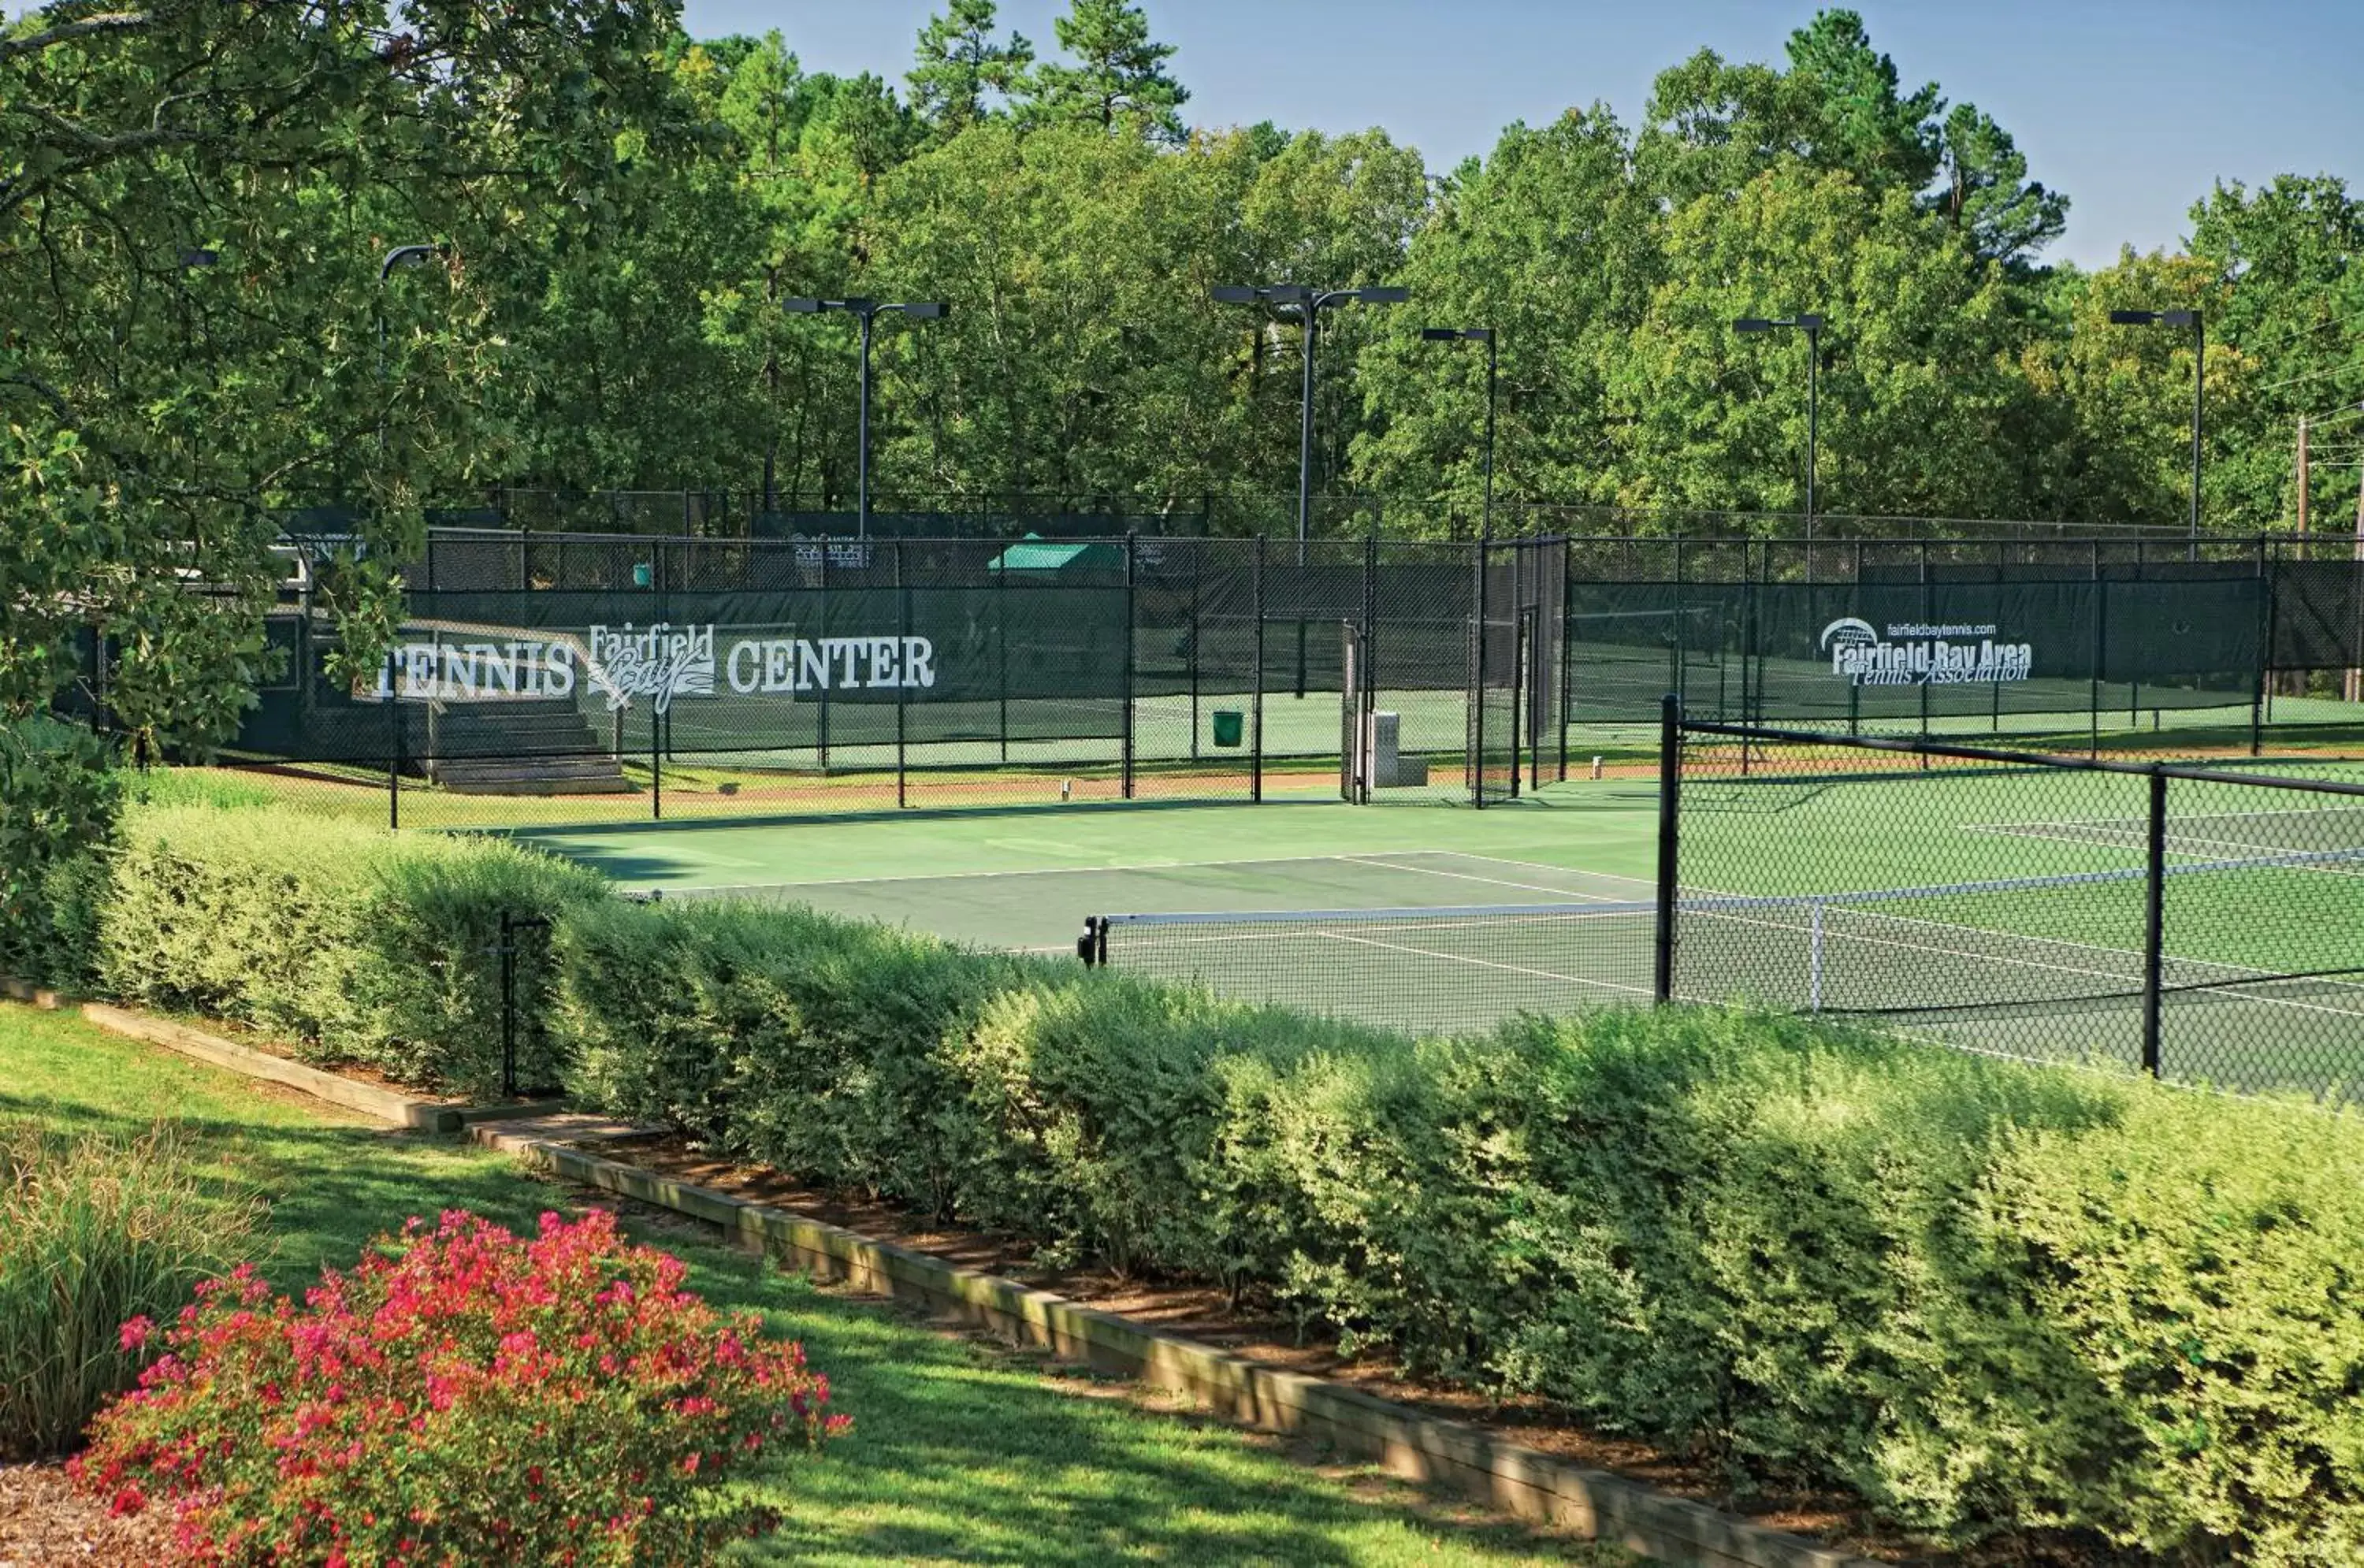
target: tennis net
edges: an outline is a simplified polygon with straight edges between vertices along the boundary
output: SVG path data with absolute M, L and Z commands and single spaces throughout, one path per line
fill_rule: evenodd
M 2146 978 L 2147 869 L 2135 867 L 2031 877 L 1771 896 L 1683 892 L 1677 899 L 1672 991 L 1678 999 L 1885 1019 L 1897 1027 L 2016 1056 L 2139 1058 Z M 1551 1014 L 1651 999 L 1658 910 L 1654 900 L 1577 905 L 1101 915 L 1089 919 L 1078 948 L 1087 962 L 1151 977 L 1204 984 L 1223 996 L 1425 1033 L 1483 1029 L 1518 1013 Z M 2364 921 L 2318 931 L 2306 951 L 2250 964 L 2169 951 L 2161 956 L 2163 990 L 2241 1008 L 2244 1023 L 2274 1029 L 2292 1043 L 2364 1040 Z M 2176 862 L 2166 869 L 2180 907 L 2197 895 L 2269 902 L 2310 894 L 2322 875 L 2364 876 L 2364 847 Z

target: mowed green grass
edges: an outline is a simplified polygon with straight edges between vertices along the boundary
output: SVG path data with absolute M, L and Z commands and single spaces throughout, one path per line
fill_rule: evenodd
M 763 1477 L 762 1487 L 786 1515 L 785 1529 L 732 1559 L 761 1563 L 1172 1563 L 1419 1564 L 1627 1563 L 1624 1553 L 1534 1533 L 1438 1502 L 1363 1467 L 1300 1464 L 1271 1440 L 1148 1407 L 1129 1389 L 1060 1376 L 1026 1358 L 933 1330 L 883 1305 L 830 1294 L 729 1247 L 694 1221 L 630 1214 L 627 1229 L 689 1262 L 693 1285 L 716 1303 L 760 1311 L 773 1333 L 802 1340 L 857 1429 L 821 1458 L 790 1463 Z M 99 1031 L 76 1018 L 0 1003 L 0 1115 L 64 1130 L 133 1130 L 164 1118 L 182 1125 L 224 1196 L 256 1191 L 269 1198 L 267 1274 L 282 1288 L 301 1287 L 324 1265 L 349 1263 L 368 1239 L 414 1215 L 463 1207 L 514 1227 L 530 1227 L 541 1210 L 580 1208 L 573 1192 L 530 1177 L 507 1159 L 452 1140 L 385 1132 L 308 1102 Z

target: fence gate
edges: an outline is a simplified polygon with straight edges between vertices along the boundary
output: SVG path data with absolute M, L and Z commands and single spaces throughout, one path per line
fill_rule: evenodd
M 1470 794 L 1478 806 L 1515 799 L 1520 792 L 1521 731 L 1524 723 L 1523 693 L 1532 622 L 1522 600 L 1521 578 L 1525 551 L 1520 545 L 1480 545 L 1476 586 L 1477 612 L 1472 618 L 1472 678 L 1468 704 Z

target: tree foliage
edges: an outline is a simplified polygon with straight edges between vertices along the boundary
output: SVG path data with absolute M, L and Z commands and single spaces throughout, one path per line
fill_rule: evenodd
M 283 5 L 61 0 L 0 25 L 0 456 L 13 521 L 0 541 L 0 706 L 25 714 L 95 675 L 81 654 L 95 628 L 118 653 L 106 699 L 156 740 L 201 743 L 227 733 L 267 658 L 261 621 L 284 568 L 271 545 L 292 517 L 357 545 L 318 589 L 365 664 L 394 613 L 387 578 L 429 508 L 478 506 L 485 491 L 727 490 L 770 513 L 848 506 L 855 475 L 854 339 L 843 317 L 785 315 L 788 296 L 949 300 L 951 316 L 879 331 L 873 438 L 879 494 L 901 506 L 960 506 L 1024 491 L 1040 506 L 1150 511 L 1295 487 L 1300 339 L 1294 316 L 1210 305 L 1214 283 L 1404 284 L 1411 306 L 1325 313 L 1319 348 L 1316 484 L 1327 493 L 1384 493 L 1399 527 L 1473 528 L 1486 463 L 1486 352 L 1420 339 L 1423 325 L 1497 329 L 1496 492 L 1506 500 L 1794 511 L 1804 504 L 1807 343 L 1732 334 L 1735 315 L 1821 314 L 1817 503 L 1823 510 L 2175 523 L 2187 506 L 2191 337 L 2109 325 L 2111 308 L 2199 308 L 2208 322 L 2206 518 L 2226 529 L 2288 526 L 2297 419 L 2315 417 L 2314 511 L 2352 506 L 2364 422 L 2364 207 L 2328 176 L 2217 187 L 2194 207 L 2189 248 L 2086 272 L 2044 261 L 2068 211 L 2002 124 L 1883 54 L 1856 12 L 1823 11 L 1762 63 L 1701 52 L 1664 72 L 1634 126 L 1598 106 L 1505 131 L 1492 151 L 1440 177 L 1383 131 L 1190 128 L 1176 56 L 1142 5 L 1072 0 L 1043 59 L 983 0 L 952 0 L 922 28 L 904 82 L 805 71 L 784 37 L 689 39 L 670 6 L 621 0 L 292 0 Z M 440 249 L 380 278 L 382 258 L 402 243 Z

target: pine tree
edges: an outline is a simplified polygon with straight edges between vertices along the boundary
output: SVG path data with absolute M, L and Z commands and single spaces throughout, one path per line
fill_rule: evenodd
M 985 97 L 988 92 L 1008 97 L 1021 88 L 1034 58 L 1031 42 L 1013 30 L 1005 43 L 992 37 L 998 11 L 993 0 L 953 0 L 947 12 L 931 17 L 919 36 L 916 66 L 907 76 L 913 107 L 947 139 L 991 113 Z
M 1138 124 L 1154 138 L 1179 142 L 1187 132 L 1177 111 L 1189 93 L 1163 69 L 1176 48 L 1152 39 L 1144 8 L 1117 0 L 1072 0 L 1070 14 L 1054 21 L 1059 46 L 1079 63 L 1073 66 L 1044 62 L 1031 74 L 1024 117 L 1033 123 L 1089 122 L 1111 129 L 1121 124 Z

